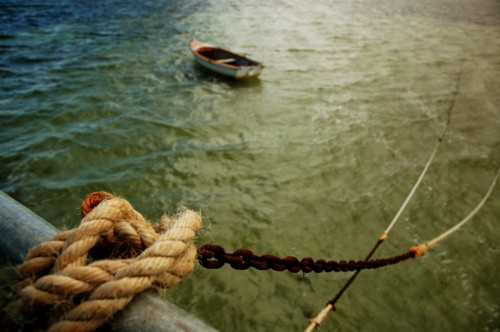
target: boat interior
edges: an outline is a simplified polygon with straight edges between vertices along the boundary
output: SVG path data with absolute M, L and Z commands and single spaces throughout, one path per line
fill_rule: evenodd
M 203 50 L 199 51 L 199 54 L 208 58 L 214 60 L 218 63 L 222 63 L 237 66 L 255 66 L 260 64 L 247 58 L 243 58 L 233 53 L 227 52 L 223 50 L 217 49 L 209 49 L 207 50 Z

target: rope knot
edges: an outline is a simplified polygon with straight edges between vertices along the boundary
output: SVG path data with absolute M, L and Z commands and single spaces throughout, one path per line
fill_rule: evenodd
M 68 330 L 93 331 L 108 321 L 111 316 L 123 308 L 133 299 L 134 295 L 151 288 L 161 287 L 166 288 L 174 286 L 193 270 L 197 252 L 192 243 L 201 225 L 201 216 L 195 212 L 183 208 L 173 219 L 163 216 L 158 224 L 153 226 L 125 200 L 104 192 L 98 192 L 88 196 L 82 204 L 82 222 L 76 229 L 59 233 L 54 238 L 31 249 L 24 263 L 16 268 L 19 279 L 18 290 L 20 309 L 23 315 L 30 318 L 37 313 L 44 313 L 43 317 L 35 319 L 31 324 L 37 327 L 49 327 L 49 331 L 64 331 Z

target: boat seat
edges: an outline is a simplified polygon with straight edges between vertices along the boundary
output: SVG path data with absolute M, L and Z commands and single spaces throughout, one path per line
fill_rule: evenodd
M 236 59 L 234 58 L 228 58 L 226 59 L 221 59 L 215 60 L 215 62 L 220 63 L 228 63 L 236 61 Z

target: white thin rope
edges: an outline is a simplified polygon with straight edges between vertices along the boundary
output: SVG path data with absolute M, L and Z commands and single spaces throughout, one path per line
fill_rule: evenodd
M 438 142 L 435 146 L 430 158 L 424 168 L 418 179 L 409 194 L 397 213 L 381 237 L 384 241 L 387 238 L 388 234 L 394 226 L 409 203 L 420 184 L 427 172 L 433 160 L 440 145 L 442 141 L 442 137 L 447 126 L 448 122 L 447 122 L 443 133 Z
M 386 239 L 389 233 L 392 229 L 413 197 L 417 189 L 422 181 L 428 170 L 439 148 L 450 123 L 451 116 L 451 112 L 454 107 L 456 98 L 458 94 L 458 90 L 462 75 L 462 71 L 460 71 L 457 81 L 452 100 L 449 107 L 447 111 L 447 118 L 445 124 L 432 153 L 428 161 L 423 170 L 412 189 L 397 213 L 387 228 L 384 232 L 379 239 L 383 241 Z
M 500 175 L 500 168 L 499 168 L 493 181 L 489 189 L 481 201 L 471 213 L 460 222 L 456 225 L 448 230 L 437 237 L 426 243 L 426 247 L 429 248 L 443 240 L 458 230 L 470 220 L 471 220 L 483 206 L 490 196 L 497 182 Z
M 379 242 L 377 245 L 383 242 L 387 238 L 389 233 L 394 226 L 409 203 L 427 172 L 440 146 L 449 125 L 451 117 L 451 112 L 454 107 L 456 98 L 457 98 L 463 70 L 460 70 L 453 95 L 453 97 L 447 112 L 447 116 L 445 124 L 432 153 L 417 181 L 397 213 L 385 231 L 379 238 Z M 315 318 L 311 320 L 310 324 L 306 330 L 308 332 L 318 329 L 321 323 L 328 313 L 333 310 L 333 304 L 328 304 Z M 376 246 L 370 255 L 378 248 Z M 355 278 L 359 270 L 353 277 Z

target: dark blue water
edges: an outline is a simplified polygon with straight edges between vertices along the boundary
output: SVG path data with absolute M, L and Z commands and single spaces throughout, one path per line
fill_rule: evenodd
M 286 1 L 220 1 L 83 1 L 0 1 L 0 188 L 60 228 L 78 225 L 80 201 L 90 192 L 104 189 L 126 198 L 151 221 L 181 204 L 201 212 L 206 222 L 198 243 L 219 243 L 229 251 L 245 246 L 257 253 L 333 259 L 363 259 L 401 206 L 429 157 L 446 120 L 447 110 L 454 104 L 447 134 L 418 192 L 378 254 L 385 257 L 400 254 L 413 245 L 429 240 L 464 218 L 481 201 L 500 163 L 500 10 L 497 2 L 485 0 L 435 1 L 318 1 L 313 3 Z M 377 271 L 363 272 L 320 329 L 327 331 L 500 331 L 499 231 L 500 199 L 498 187 L 481 212 L 461 231 L 420 259 Z M 299 275 L 266 271 L 236 271 L 226 268 L 215 271 L 197 269 L 190 278 L 164 296 L 222 331 L 276 331 L 305 330 L 309 321 L 340 288 L 350 274 Z M 267 67 L 258 81 L 235 82 L 212 76 L 194 65 L 188 46 L 190 38 L 219 44 L 262 61 Z

